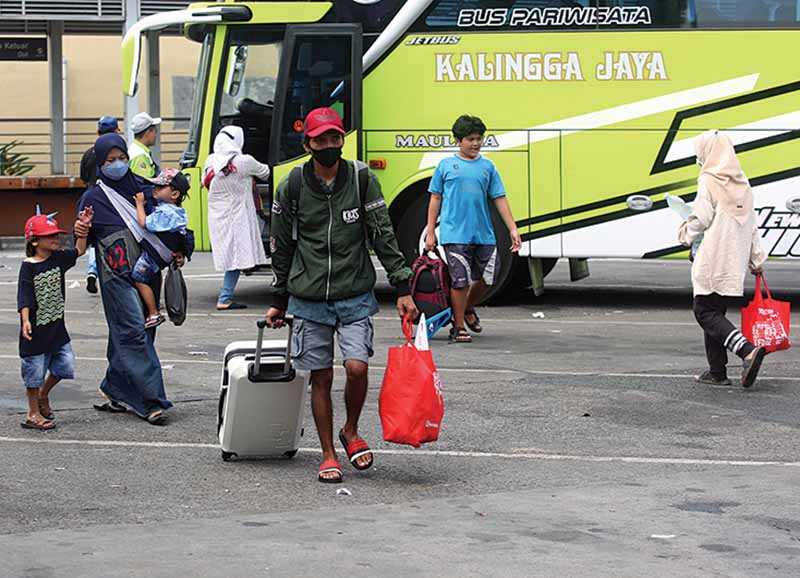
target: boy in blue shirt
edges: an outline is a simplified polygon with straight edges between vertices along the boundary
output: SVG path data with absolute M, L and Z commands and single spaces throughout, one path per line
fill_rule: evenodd
M 496 241 L 493 229 L 489 202 L 493 202 L 510 233 L 513 252 L 519 252 L 521 240 L 507 200 L 502 180 L 493 163 L 479 154 L 487 126 L 477 116 L 461 115 L 451 129 L 460 149 L 454 156 L 442 160 L 437 167 L 429 186 L 430 198 L 427 220 L 426 250 L 432 250 L 437 244 L 435 228 L 439 217 L 439 242 L 443 245 L 451 278 L 451 302 L 454 320 L 450 335 L 451 342 L 468 343 L 473 340 L 464 327 L 465 323 L 474 333 L 480 333 L 482 328 L 474 307 L 486 293 L 488 287 L 494 284 L 498 267 Z
M 188 254 L 185 241 L 188 222 L 186 211 L 181 205 L 183 200 L 188 196 L 189 182 L 183 174 L 174 169 L 166 169 L 156 177 L 148 180 L 155 185 L 153 193 L 153 200 L 156 204 L 152 212 L 147 215 L 147 202 L 144 193 L 135 194 L 137 218 L 140 226 L 158 235 L 165 245 L 172 250 Z M 145 324 L 146 330 L 157 326 L 165 321 L 165 317 L 159 312 L 154 293 L 149 283 L 161 269 L 157 259 L 143 250 L 133 269 L 132 278 L 147 310 Z

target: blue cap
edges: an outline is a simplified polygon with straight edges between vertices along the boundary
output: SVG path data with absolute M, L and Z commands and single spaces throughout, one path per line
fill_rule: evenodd
M 98 124 L 98 133 L 103 134 L 114 132 L 118 129 L 118 122 L 115 116 L 104 116 L 99 119 Z

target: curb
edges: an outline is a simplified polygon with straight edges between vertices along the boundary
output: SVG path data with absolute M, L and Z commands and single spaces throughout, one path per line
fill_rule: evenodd
M 0 250 L 25 250 L 25 241 L 24 237 L 20 236 L 11 236 L 7 237 L 0 237 Z

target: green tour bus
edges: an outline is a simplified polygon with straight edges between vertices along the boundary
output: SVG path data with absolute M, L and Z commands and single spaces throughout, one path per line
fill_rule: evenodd
M 667 193 L 692 201 L 698 176 L 691 139 L 706 129 L 722 129 L 731 137 L 753 187 L 763 242 L 772 257 L 800 257 L 800 63 L 800 0 L 504 1 L 437 0 L 229 1 L 191 4 L 187 9 L 146 17 L 129 30 L 122 47 L 124 91 L 135 94 L 143 32 L 181 23 L 188 37 L 202 44 L 188 140 L 181 165 L 191 179 L 190 220 L 201 248 L 209 249 L 205 211 L 207 191 L 200 189 L 200 172 L 218 129 L 232 123 L 245 128 L 246 151 L 272 167 L 271 188 L 304 158 L 301 119 L 314 107 L 331 106 L 342 112 L 348 132 L 345 156 L 365 160 L 380 180 L 402 249 L 410 260 L 423 244 L 428 183 L 437 164 L 457 150 L 449 127 L 463 113 L 480 116 L 489 128 L 483 148 L 502 176 L 523 241 L 519 257 L 511 256 L 506 230 L 496 218 L 501 269 L 497 291 L 514 282 L 538 288 L 558 258 L 569 258 L 574 280 L 588 274 L 588 257 L 658 258 L 683 253 L 676 239 L 680 218 L 665 205 Z

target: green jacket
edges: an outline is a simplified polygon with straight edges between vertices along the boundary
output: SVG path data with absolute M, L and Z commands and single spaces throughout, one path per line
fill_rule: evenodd
M 158 168 L 152 158 L 152 154 L 150 148 L 136 140 L 129 145 L 128 153 L 131 172 L 143 178 L 153 178 L 157 176 Z
M 377 179 L 370 172 L 363 207 L 358 190 L 357 174 L 352 162 L 342 160 L 340 164 L 332 195 L 327 195 L 313 171 L 313 160 L 303 164 L 300 192 L 295 202 L 289 197 L 289 177 L 284 178 L 278 186 L 272 208 L 271 229 L 272 268 L 275 276 L 273 306 L 286 310 L 289 295 L 313 301 L 333 301 L 353 297 L 373 290 L 376 276 L 364 234 L 369 234 L 369 242 L 387 272 L 390 281 L 400 296 L 409 294 L 409 283 L 412 273 L 398 247 L 385 201 Z

